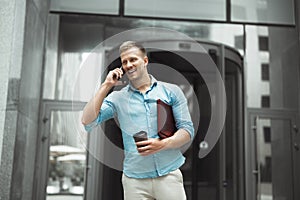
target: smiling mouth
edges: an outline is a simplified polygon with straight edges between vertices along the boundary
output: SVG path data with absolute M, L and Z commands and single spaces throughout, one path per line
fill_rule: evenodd
M 130 69 L 132 70 L 128 70 L 127 73 L 130 74 L 136 71 L 136 69 Z

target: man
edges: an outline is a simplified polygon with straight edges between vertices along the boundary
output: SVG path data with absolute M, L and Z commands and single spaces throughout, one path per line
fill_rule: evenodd
M 124 191 L 124 196 L 126 200 L 182 200 L 186 199 L 182 176 L 179 167 L 183 165 L 185 160 L 179 148 L 190 141 L 194 135 L 194 130 L 188 109 L 186 98 L 180 88 L 176 85 L 157 81 L 153 76 L 149 75 L 147 70 L 148 60 L 144 47 L 137 42 L 127 41 L 120 46 L 120 55 L 123 69 L 129 80 L 129 84 L 119 91 L 114 91 L 108 95 L 111 88 L 115 86 L 119 78 L 123 76 L 123 71 L 119 68 L 110 71 L 96 94 L 86 105 L 83 112 L 82 122 L 88 132 L 92 127 L 110 118 L 117 117 L 122 133 L 125 155 L 122 180 Z M 177 129 L 173 136 L 161 140 L 158 135 L 157 124 L 157 113 L 156 100 L 159 99 L 172 106 Z M 147 132 L 148 139 L 144 141 L 135 142 L 133 135 L 139 131 L 143 131 Z

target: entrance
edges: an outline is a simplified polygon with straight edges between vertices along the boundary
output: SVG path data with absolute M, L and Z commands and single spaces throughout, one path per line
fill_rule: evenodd
M 250 122 L 249 127 L 249 133 L 247 136 L 250 142 L 246 147 L 248 149 L 247 154 L 247 162 L 246 166 L 247 170 L 247 195 L 248 199 L 264 200 L 295 199 L 294 173 L 295 168 L 293 162 L 293 154 L 294 150 L 297 146 L 293 147 L 293 138 L 295 134 L 296 121 L 295 114 L 287 112 L 257 109 L 249 109 L 249 118 Z
M 197 131 L 196 136 L 190 148 L 185 151 L 186 162 L 181 168 L 184 178 L 184 184 L 188 200 L 197 200 L 201 198 L 208 200 L 235 200 L 244 199 L 244 148 L 243 143 L 244 139 L 243 112 L 244 105 L 242 92 L 243 84 L 243 78 L 242 59 L 238 52 L 221 44 L 201 42 L 203 46 L 215 63 L 225 83 L 227 107 L 225 126 L 221 135 L 212 151 L 204 158 L 199 158 L 200 144 L 204 138 L 210 122 L 212 98 L 209 98 L 207 87 L 201 76 L 185 61 L 167 52 L 155 52 L 149 55 L 151 64 L 149 72 L 159 80 L 174 83 L 174 75 L 162 76 L 159 65 L 164 64 L 173 68 L 173 71 L 183 76 L 186 81 L 176 82 L 182 89 L 188 100 L 189 107 L 193 108 L 191 114 L 192 118 L 196 120 Z M 85 103 L 81 102 L 57 101 L 44 100 L 41 118 L 41 141 L 38 158 L 41 164 L 37 168 L 38 180 L 36 180 L 37 195 L 36 199 L 51 199 L 68 198 L 70 194 L 73 199 L 122 199 L 123 193 L 121 181 L 122 172 L 104 165 L 96 155 L 101 154 L 104 159 L 112 160 L 111 150 L 107 148 L 108 144 L 103 136 L 96 131 L 91 133 L 87 136 L 76 134 L 76 129 L 69 123 L 65 123 L 69 127 L 61 127 L 59 121 L 65 121 L 68 115 L 79 117 Z M 74 148 L 80 152 L 71 152 L 82 156 L 76 160 L 79 165 L 81 176 L 77 176 L 72 182 L 72 175 L 71 171 L 66 171 L 56 178 L 52 163 L 63 162 L 60 157 L 68 155 L 59 155 L 52 153 L 54 146 L 62 145 Z M 120 131 L 113 120 L 108 120 L 101 128 L 109 140 L 118 147 L 122 148 L 122 140 Z M 193 57 L 202 56 L 203 52 L 197 52 L 192 49 L 174 49 L 178 55 L 183 54 Z M 87 144 L 92 153 L 88 152 L 79 143 L 70 139 L 78 136 L 83 138 L 83 144 Z M 169 50 L 169 41 L 160 41 L 160 45 L 165 45 Z M 186 47 L 190 45 L 182 45 L 182 42 L 178 41 L 178 47 Z M 113 162 L 123 162 L 117 156 Z M 190 95 L 191 91 L 195 93 L 194 97 Z M 69 169 L 69 167 L 62 167 L 62 169 Z M 68 164 L 74 162 L 69 160 Z M 80 124 L 80 119 L 76 126 Z
M 80 102 L 45 100 L 42 103 L 42 110 L 40 119 L 41 141 L 38 153 L 39 161 L 36 172 L 38 179 L 35 187 L 37 188 L 36 199 L 57 200 L 83 200 L 84 199 L 85 190 L 87 154 L 86 148 L 87 140 L 87 136 L 84 131 L 80 129 L 80 117 L 85 103 L 81 102 Z

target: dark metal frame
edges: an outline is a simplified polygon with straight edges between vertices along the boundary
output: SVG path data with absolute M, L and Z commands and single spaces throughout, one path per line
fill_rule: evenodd
M 184 18 L 164 17 L 156 17 L 138 16 L 126 15 L 124 11 L 125 11 L 125 0 L 119 0 L 119 13 L 114 15 L 115 14 L 109 14 L 89 13 L 71 12 L 51 11 L 49 12 L 51 13 L 64 14 L 78 14 L 83 15 L 102 16 L 119 17 L 126 18 L 131 19 L 129 18 L 136 19 L 140 19 L 159 20 L 180 21 L 194 22 L 213 23 L 224 23 L 228 24 L 247 25 L 268 26 L 285 27 L 296 27 L 296 16 L 295 17 L 295 23 L 293 24 L 268 23 L 249 22 L 237 21 L 232 21 L 231 16 L 231 0 L 226 0 L 226 19 L 224 20 L 206 20 L 200 19 Z M 294 13 L 295 15 L 297 14 L 296 9 L 297 5 L 297 1 L 294 0 L 294 8 L 295 12 Z

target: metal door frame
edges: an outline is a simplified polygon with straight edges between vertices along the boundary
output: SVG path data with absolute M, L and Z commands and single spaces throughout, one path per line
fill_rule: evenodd
M 245 136 L 245 172 L 246 200 L 252 200 L 256 199 L 256 190 L 253 181 L 253 172 L 255 163 L 254 158 L 254 153 L 252 153 L 256 150 L 251 148 L 253 147 L 252 140 L 252 135 L 254 130 L 255 132 L 256 126 L 255 121 L 257 117 L 264 118 L 276 119 L 289 120 L 291 124 L 291 146 L 292 152 L 291 150 L 293 176 L 291 177 L 293 186 L 293 194 L 294 200 L 299 199 L 300 195 L 299 189 L 297 192 L 297 185 L 298 187 L 300 182 L 299 177 L 300 173 L 295 169 L 299 169 L 299 160 L 300 160 L 297 156 L 299 153 L 295 146 L 299 143 L 299 135 L 298 131 L 299 119 L 297 112 L 290 110 L 281 110 L 261 108 L 247 108 L 247 128 Z M 294 148 L 293 149 L 292 144 L 295 144 Z
M 52 111 L 79 111 L 83 110 L 84 105 L 85 106 L 86 102 L 71 101 L 55 100 L 43 100 L 41 103 L 41 110 L 39 120 L 39 133 L 37 143 L 37 149 L 34 179 L 34 185 L 35 191 L 33 199 L 38 200 L 42 200 L 46 199 L 46 190 L 48 174 L 49 149 L 50 143 L 50 118 Z M 85 190 L 86 192 L 86 178 L 85 180 Z M 84 191 L 84 198 L 85 200 L 86 193 Z M 87 159 L 86 163 L 88 163 L 88 154 Z M 88 168 L 85 169 L 88 170 Z M 87 175 L 87 170 L 86 173 Z

